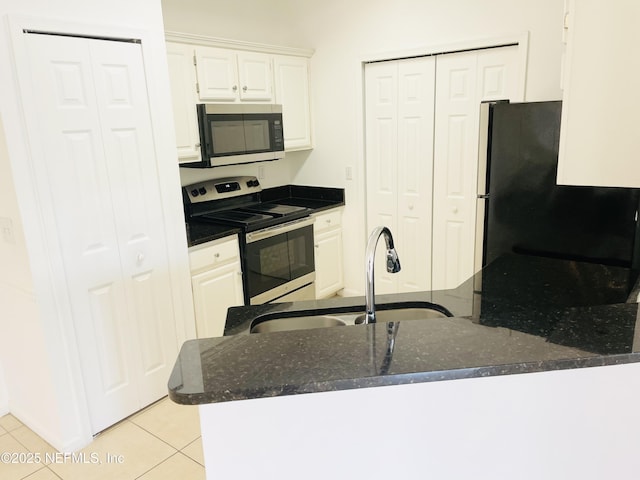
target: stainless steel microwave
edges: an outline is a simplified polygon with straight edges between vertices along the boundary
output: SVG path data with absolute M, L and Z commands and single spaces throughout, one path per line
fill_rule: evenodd
M 274 160 L 284 157 L 284 144 L 282 114 L 282 106 L 277 104 L 251 105 L 235 104 L 231 105 L 219 104 L 197 104 L 197 111 L 201 151 L 201 161 L 181 165 L 188 167 L 212 167 Z

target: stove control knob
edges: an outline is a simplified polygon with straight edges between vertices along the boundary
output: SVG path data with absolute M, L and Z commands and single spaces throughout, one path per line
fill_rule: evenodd
M 207 192 L 206 188 L 202 187 L 199 190 L 199 194 L 201 195 L 205 195 Z
M 193 197 L 197 197 L 199 194 L 198 190 L 196 189 L 194 189 L 190 192 Z

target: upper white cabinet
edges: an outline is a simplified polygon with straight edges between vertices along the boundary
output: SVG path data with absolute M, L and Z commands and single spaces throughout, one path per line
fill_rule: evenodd
M 228 102 L 273 102 L 271 57 L 265 54 L 249 52 L 240 52 L 218 48 L 195 46 L 195 57 L 198 85 L 198 96 L 201 101 Z
M 178 159 L 186 161 L 197 160 L 200 156 L 200 144 L 195 104 L 197 103 L 193 48 L 188 45 L 177 43 L 167 42 L 166 46 L 171 90 Z
M 175 121 L 178 160 L 189 163 L 200 156 L 200 147 L 196 108 L 196 103 L 276 103 L 282 105 L 285 143 L 285 151 L 312 149 L 312 136 L 309 79 L 309 58 L 313 52 L 308 50 L 239 43 L 227 40 L 167 33 L 167 50 L 172 98 Z
M 309 92 L 309 58 L 284 55 L 276 55 L 274 59 L 275 102 L 283 105 L 283 114 L 285 149 L 289 151 L 307 149 L 312 148 L 311 123 Z
M 638 112 L 640 112 L 640 57 L 632 54 L 634 47 L 640 43 L 640 3 L 635 0 L 613 0 L 605 2 L 594 0 L 568 0 L 565 22 L 567 44 L 563 76 L 564 87 L 558 168 L 558 184 L 606 186 L 640 187 L 640 177 L 637 158 L 640 149 L 640 137 L 637 133 Z

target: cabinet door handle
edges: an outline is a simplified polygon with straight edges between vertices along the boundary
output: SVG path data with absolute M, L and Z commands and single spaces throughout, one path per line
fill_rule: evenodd
M 319 244 L 314 244 L 314 246 L 315 248 L 319 248 Z
M 216 252 L 214 255 L 214 256 L 217 260 L 220 256 L 220 253 Z
M 232 88 L 232 89 L 235 93 L 238 89 L 237 85 L 234 85 Z
M 248 87 L 247 86 L 243 86 L 243 90 L 245 93 L 248 89 Z

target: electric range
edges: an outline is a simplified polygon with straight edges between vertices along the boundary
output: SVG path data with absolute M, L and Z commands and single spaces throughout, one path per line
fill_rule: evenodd
M 243 281 L 245 304 L 257 304 L 278 301 L 289 301 L 315 298 L 315 266 L 312 210 L 305 207 L 261 201 L 260 194 L 262 188 L 256 177 L 242 176 L 214 179 L 186 186 L 183 190 L 185 213 L 189 222 L 207 223 L 213 225 L 222 225 L 240 228 L 240 251 L 243 267 Z

